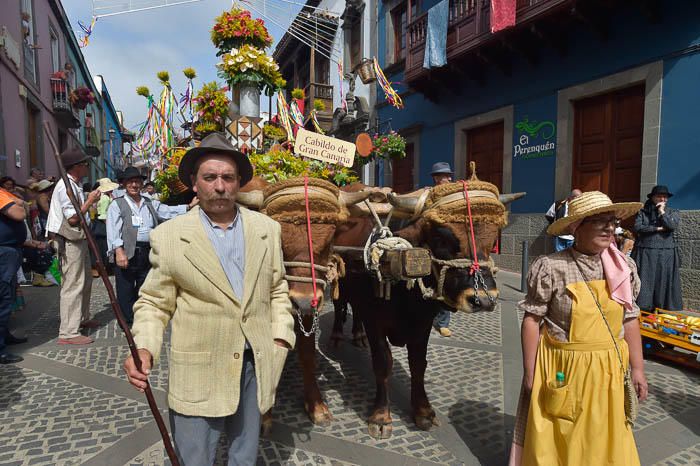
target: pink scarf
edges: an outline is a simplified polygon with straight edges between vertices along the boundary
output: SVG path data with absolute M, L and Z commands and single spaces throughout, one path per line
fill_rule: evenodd
M 633 302 L 630 275 L 631 271 L 627 263 L 625 255 L 619 251 L 614 240 L 613 240 L 608 248 L 600 254 L 606 282 L 611 293 L 612 299 L 622 305 L 627 310 L 632 310 Z M 569 228 L 573 234 L 583 221 L 581 220 L 574 222 Z
M 623 305 L 626 310 L 632 309 L 633 303 L 631 283 L 630 276 L 631 272 L 626 260 L 626 256 L 619 251 L 614 241 L 612 241 L 609 247 L 601 253 L 601 259 L 605 277 L 607 284 L 612 296 L 613 300 Z

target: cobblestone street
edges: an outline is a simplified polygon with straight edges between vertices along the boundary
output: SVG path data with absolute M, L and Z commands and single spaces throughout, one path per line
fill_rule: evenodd
M 405 348 L 394 348 L 395 359 L 391 398 L 394 427 L 391 439 L 376 441 L 368 435 L 365 421 L 375 390 L 368 350 L 353 347 L 349 339 L 350 323 L 346 324 L 346 341 L 336 350 L 328 342 L 333 315 L 327 309 L 322 318 L 322 332 L 319 338 L 318 373 L 321 388 L 335 420 L 328 428 L 313 426 L 303 411 L 301 374 L 294 352 L 289 359 L 278 393 L 273 433 L 260 443 L 258 465 L 357 465 L 504 464 L 509 446 L 521 375 L 519 324 L 521 317 L 514 308 L 521 295 L 517 290 L 520 275 L 503 272 L 499 276 L 502 303 L 500 310 L 490 314 L 452 315 L 453 338 L 443 338 L 433 333 L 429 347 L 426 389 L 442 425 L 427 433 L 416 428 L 410 418 L 410 381 Z M 128 350 L 109 308 L 105 289 L 99 280 L 94 281 L 92 311 L 103 325 L 92 333 L 97 342 L 86 347 L 72 348 L 56 345 L 58 322 L 58 289 L 24 288 L 28 309 L 16 317 L 12 326 L 29 337 L 29 343 L 14 348 L 26 358 L 21 364 L 0 366 L 0 465 L 169 465 L 144 397 L 127 383 L 120 366 Z M 646 362 L 651 396 L 643 406 L 635 433 L 643 465 L 700 465 L 700 375 L 650 361 Z M 162 359 L 150 378 L 159 405 L 166 416 L 167 354 L 164 350 Z

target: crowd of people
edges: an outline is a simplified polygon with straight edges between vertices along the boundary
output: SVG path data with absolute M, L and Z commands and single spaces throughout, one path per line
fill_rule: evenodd
M 90 317 L 91 279 L 98 276 L 97 259 L 88 248 L 85 234 L 81 229 L 78 216 L 70 200 L 63 180 L 45 176 L 41 169 L 33 168 L 26 183 L 21 185 L 9 176 L 0 179 L 0 323 L 0 363 L 13 363 L 21 361 L 21 357 L 6 350 L 7 345 L 26 343 L 26 338 L 15 337 L 8 328 L 11 314 L 22 310 L 24 305 L 22 286 L 46 287 L 60 285 L 60 320 L 58 345 L 82 345 L 92 343 L 92 338 L 81 333 L 81 329 L 98 327 L 98 322 Z M 185 212 L 194 204 L 172 207 L 160 203 L 153 183 L 132 166 L 116 174 L 117 182 L 102 177 L 94 185 L 80 184 L 89 172 L 89 157 L 80 150 L 72 149 L 60 154 L 71 188 L 98 246 L 100 259 L 109 273 L 114 275 L 120 304 L 129 324 L 133 322 L 133 304 L 151 265 L 148 259 L 150 230 L 161 222 Z

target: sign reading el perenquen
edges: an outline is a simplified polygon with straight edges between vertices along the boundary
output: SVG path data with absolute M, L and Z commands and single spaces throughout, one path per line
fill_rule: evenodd
M 321 161 L 342 165 L 350 168 L 353 164 L 356 148 L 354 143 L 349 142 L 316 133 L 300 128 L 297 134 L 294 148 L 295 154 Z

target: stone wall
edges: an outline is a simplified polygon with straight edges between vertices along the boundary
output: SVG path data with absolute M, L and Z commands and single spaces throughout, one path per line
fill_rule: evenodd
M 539 255 L 553 252 L 553 239 L 544 233 L 548 224 L 543 214 L 516 214 L 510 213 L 508 226 L 503 229 L 501 236 L 501 253 L 494 256 L 496 264 L 505 270 L 520 272 L 522 260 L 522 242 L 527 240 L 529 259 L 530 264 Z M 691 309 L 700 310 L 700 209 L 691 211 L 682 211 L 681 225 L 677 234 L 682 266 L 681 271 L 681 283 L 683 294 L 684 306 Z

